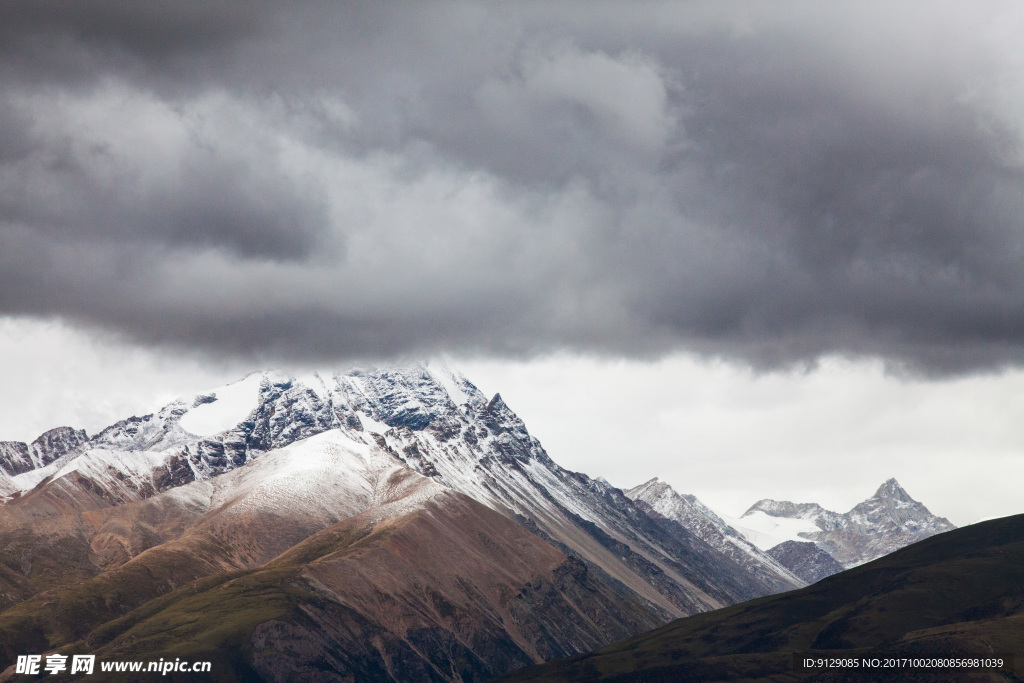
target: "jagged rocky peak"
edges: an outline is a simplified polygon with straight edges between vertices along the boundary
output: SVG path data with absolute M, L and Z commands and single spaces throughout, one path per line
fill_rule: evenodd
M 524 423 L 515 412 L 511 410 L 501 397 L 500 393 L 496 393 L 489 401 L 475 412 L 486 427 L 490 430 L 493 435 L 498 436 L 505 434 L 510 434 L 515 438 L 525 440 L 530 438 Z
M 787 590 L 786 585 L 800 585 L 804 580 L 758 548 L 692 494 L 680 494 L 668 484 L 655 477 L 640 485 L 625 491 L 625 495 L 650 515 L 674 521 L 719 552 L 741 566 L 748 572 L 775 586 L 775 590 Z
M 672 486 L 656 477 L 646 482 L 625 492 L 630 499 L 637 501 L 641 501 L 663 516 L 679 519 L 696 515 L 697 517 L 712 519 L 717 523 L 725 524 L 715 513 L 692 494 L 682 494 L 676 491 Z
M 697 528 L 710 522 L 716 524 L 723 523 L 716 515 L 693 495 L 678 493 L 668 484 L 655 477 L 646 482 L 625 491 L 625 495 L 632 500 L 642 503 L 661 516 L 678 521 L 701 537 L 702 533 Z
M 799 519 L 805 519 L 815 521 L 823 517 L 828 517 L 834 514 L 815 503 L 795 503 L 788 501 L 778 501 L 771 499 L 762 499 L 757 502 L 746 511 L 743 516 L 756 512 L 762 512 L 772 516 Z
M 848 514 L 849 518 L 863 526 L 898 529 L 906 532 L 931 531 L 937 532 L 956 528 L 944 518 L 938 517 L 930 512 L 926 506 L 912 498 L 899 484 L 895 479 L 888 479 L 875 493 L 872 497 L 854 507 Z
M 390 427 L 405 427 L 415 430 L 424 429 L 440 416 L 450 414 L 454 410 L 477 407 L 488 403 L 483 394 L 461 374 L 453 371 L 441 362 L 410 363 L 382 368 L 361 368 L 335 374 L 333 390 L 335 404 L 354 412 L 361 412 Z
M 904 546 L 942 532 L 955 528 L 948 520 L 934 515 L 922 504 L 911 497 L 894 478 L 890 478 L 877 489 L 874 495 L 843 514 L 827 510 L 814 503 L 795 503 L 765 499 L 755 504 L 738 520 L 740 524 L 756 524 L 758 513 L 785 520 L 803 520 L 811 523 L 821 531 L 801 530 L 801 539 L 812 541 L 846 567 L 851 567 L 887 554 Z
M 817 521 L 822 521 L 841 515 L 825 509 L 817 503 L 795 503 L 788 501 L 778 501 L 771 499 L 762 499 L 750 507 L 743 515 L 746 516 L 759 511 L 772 516 Z M 874 501 L 890 501 L 913 505 L 919 505 L 893 477 L 881 484 L 872 497 L 864 501 L 860 505 L 868 504 Z M 823 529 L 829 528 L 826 524 Z
M 907 502 L 915 502 L 902 487 L 895 478 L 890 478 L 877 489 L 872 498 L 881 499 L 889 499 Z
M 649 480 L 633 488 L 626 490 L 626 495 L 632 499 L 639 499 L 637 498 L 647 499 L 661 496 L 671 490 L 671 486 L 661 481 L 658 477 L 654 477 Z
M 0 473 L 12 476 L 45 466 L 61 457 L 74 451 L 87 443 L 88 437 L 85 431 L 63 426 L 46 431 L 29 444 L 16 441 L 0 441 Z
M 44 460 L 51 461 L 77 448 L 89 440 L 85 430 L 64 426 L 48 430 L 34 440 L 32 444 L 42 456 Z

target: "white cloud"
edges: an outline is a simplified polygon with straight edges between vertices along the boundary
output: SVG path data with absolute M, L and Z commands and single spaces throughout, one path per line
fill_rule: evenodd
M 528 362 L 482 361 L 461 364 L 486 392 L 500 392 L 558 462 L 567 468 L 607 477 L 615 486 L 630 487 L 656 475 L 728 513 L 739 514 L 761 497 L 816 502 L 842 513 L 870 495 L 885 479 L 895 476 L 913 497 L 960 526 L 985 516 L 1024 513 L 1019 483 L 1024 477 L 1024 432 L 1018 426 L 1024 408 L 1024 371 L 938 381 L 903 379 L 886 374 L 880 362 L 829 359 L 813 370 L 758 374 L 734 365 L 678 356 L 655 362 L 592 359 L 563 355 Z
M 238 379 L 249 370 L 238 364 L 218 364 L 188 356 L 167 354 L 123 343 L 113 336 L 88 334 L 58 322 L 0 317 L 0 376 L 3 380 L 0 396 L 0 440 L 30 441 L 48 429 L 64 425 L 86 429 L 90 436 L 121 418 L 152 412 L 175 398 Z
M 759 374 L 736 365 L 679 355 L 654 362 L 592 358 L 561 354 L 533 360 L 455 359 L 451 362 L 488 394 L 500 393 L 560 465 L 628 487 L 656 476 L 728 513 L 739 514 L 761 497 L 818 503 L 842 513 L 868 496 L 886 479 L 894 475 L 914 497 L 960 526 L 983 517 L 1024 512 L 1019 482 L 1024 480 L 1024 432 L 1018 426 L 1024 410 L 1024 370 L 932 382 L 887 376 L 880 363 L 829 358 L 814 370 Z M 48 428 L 67 424 L 93 433 L 119 419 L 152 411 L 177 397 L 234 381 L 255 368 L 240 361 L 226 364 L 132 346 L 112 337 L 89 334 L 58 323 L 0 318 L 0 374 L 5 380 L 0 399 L 0 440 L 31 440 Z

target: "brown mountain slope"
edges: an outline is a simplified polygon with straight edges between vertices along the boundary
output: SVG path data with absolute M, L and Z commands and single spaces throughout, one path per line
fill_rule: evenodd
M 96 653 L 101 660 L 178 658 L 213 660 L 217 680 L 288 680 L 289 675 L 316 680 L 483 680 L 524 665 L 584 650 L 655 625 L 648 606 L 634 603 L 630 593 L 566 556 L 513 522 L 469 498 L 426 482 L 417 493 L 340 522 L 308 539 L 260 569 L 220 574 L 192 582 L 93 629 L 70 648 Z
M 562 553 L 515 522 L 408 469 L 381 448 L 353 442 L 338 432 L 317 436 L 206 482 L 196 482 L 136 504 L 47 520 L 55 527 L 65 524 L 65 539 L 77 534 L 96 560 L 95 544 L 120 547 L 147 526 L 153 546 L 95 576 L 37 594 L 0 612 L 0 660 L 12 661 L 19 654 L 72 647 L 114 658 L 173 656 L 216 659 L 220 671 L 277 679 L 287 671 L 349 671 L 356 677 L 392 675 L 394 679 L 480 680 L 524 665 L 585 650 L 663 623 L 661 613 L 609 578 Z M 164 527 L 155 516 L 166 512 Z
M 40 592 L 71 585 L 118 567 L 150 548 L 178 538 L 207 512 L 207 507 L 176 496 L 158 496 L 121 506 L 54 512 L 47 503 L 37 506 L 32 498 L 0 508 L 0 610 L 18 603 Z
M 102 658 L 156 659 L 167 656 L 215 660 L 219 680 L 227 680 L 229 671 L 266 680 L 437 680 L 483 680 L 523 665 L 597 645 L 614 633 L 630 634 L 653 620 L 647 607 L 630 602 L 629 594 L 492 510 L 460 494 L 442 490 L 423 501 L 396 515 L 395 510 L 375 509 L 335 525 L 304 542 L 265 567 L 220 581 L 181 589 L 93 633 L 85 642 Z
M 156 545 L 189 553 L 190 544 L 216 545 L 203 555 L 216 558 L 219 570 L 247 568 L 262 564 L 313 533 L 401 493 L 403 481 L 415 474 L 368 437 L 361 441 L 335 433 L 323 435 L 268 453 L 246 466 L 209 480 L 194 482 L 145 499 L 117 505 L 98 506 L 82 500 L 82 510 L 53 505 L 65 488 L 63 480 L 44 482 L 34 490 L 0 508 L 0 608 L 16 604 L 42 591 L 67 586 L 118 568 Z
M 247 466 L 208 481 L 196 482 L 139 502 L 76 514 L 49 517 L 4 533 L 4 540 L 23 540 L 22 548 L 1 550 L 10 584 L 18 580 L 33 597 L 23 597 L 0 613 L 0 655 L 14 656 L 19 647 L 47 648 L 79 639 L 94 627 L 196 578 L 260 566 L 328 525 L 361 512 L 377 501 L 379 505 L 401 497 L 427 481 L 376 447 L 328 433 L 270 454 Z M 22 567 L 11 560 L 29 558 L 30 566 Z
M 640 681 L 715 680 L 730 681 L 787 680 L 1022 680 L 1024 673 L 1024 514 L 969 526 L 934 536 L 880 559 L 827 578 L 807 588 L 679 620 L 658 629 L 587 654 L 533 668 L 508 676 L 507 681 L 566 681 L 589 680 Z M 793 652 L 812 652 L 824 657 L 981 655 L 1000 652 L 1015 655 L 1017 669 L 997 672 L 934 671 L 901 671 L 890 677 L 879 671 L 821 673 L 794 669 Z
M 423 364 L 389 368 L 353 370 L 328 377 L 298 380 L 275 373 L 261 373 L 191 400 L 173 402 L 153 415 L 124 420 L 98 434 L 79 455 L 17 476 L 17 494 L 5 504 L 34 533 L 39 523 L 72 518 L 81 511 L 119 508 L 198 479 L 211 481 L 232 470 L 258 462 L 275 449 L 330 430 L 340 430 L 354 440 L 370 438 L 410 468 L 515 519 L 558 548 L 622 582 L 666 618 L 682 616 L 794 587 L 802 583 L 784 570 L 756 572 L 717 551 L 681 525 L 649 516 L 617 489 L 557 466 L 498 394 L 489 400 L 461 375 Z M 125 561 L 154 542 L 153 534 L 130 523 L 112 527 L 105 541 L 94 537 L 94 529 L 62 531 L 37 548 L 23 546 L 14 558 L 0 559 L 10 569 L 7 605 L 42 590 L 66 584 L 58 570 L 45 576 L 30 569 L 24 555 L 39 552 L 41 561 L 58 540 L 72 546 L 88 563 L 77 560 L 72 582 Z M 248 386 L 253 410 L 227 431 L 202 437 L 187 431 L 196 415 L 216 407 L 239 386 Z M 319 520 L 321 528 L 336 520 Z

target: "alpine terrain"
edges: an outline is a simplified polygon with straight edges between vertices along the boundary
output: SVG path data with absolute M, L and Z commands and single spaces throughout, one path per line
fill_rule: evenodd
M 948 520 L 934 515 L 922 504 L 912 498 L 895 479 L 889 479 L 878 488 L 874 495 L 843 514 L 827 510 L 814 503 L 796 503 L 766 499 L 758 501 L 738 519 L 730 521 L 738 531 L 804 580 L 811 583 L 832 573 L 879 558 L 907 545 L 955 528 Z
M 93 436 L 71 428 L 53 429 L 31 443 L 0 442 L 0 662 L 12 663 L 20 653 L 87 652 L 108 660 L 212 660 L 216 680 L 371 680 L 480 681 L 546 660 L 587 652 L 682 617 L 793 589 L 815 580 L 783 555 L 766 552 L 696 500 L 654 480 L 627 492 L 557 465 L 498 394 L 487 398 L 466 378 L 440 364 L 430 363 L 293 377 L 279 372 L 254 373 L 232 384 L 173 402 L 155 413 L 119 421 Z M 824 516 L 817 544 L 847 562 L 904 542 L 885 539 L 921 519 L 916 505 L 896 485 L 834 523 Z M 788 515 L 791 506 L 761 501 L 757 514 Z
M 975 524 L 934 536 L 801 589 L 682 619 L 591 653 L 519 671 L 502 680 L 542 682 L 609 680 L 636 683 L 690 681 L 1021 681 L 1020 643 L 1024 642 L 1024 514 Z M 820 663 L 806 668 L 804 661 Z M 827 671 L 820 662 L 831 662 Z
M 626 495 L 652 516 L 675 521 L 720 552 L 745 568 L 752 574 L 769 578 L 790 571 L 779 561 L 761 550 L 694 496 L 689 494 L 680 494 L 656 477 L 643 484 L 625 491 Z
M 173 402 L 154 414 L 124 419 L 91 437 L 77 429 L 54 429 L 30 444 L 6 442 L 0 446 L 0 662 L 25 653 L 87 651 L 109 659 L 211 659 L 221 680 L 283 680 L 299 675 L 317 680 L 482 680 L 529 664 L 586 651 L 677 618 L 801 586 L 803 581 L 763 554 L 726 553 L 677 521 L 654 513 L 616 488 L 557 466 L 498 394 L 488 399 L 462 376 L 434 363 L 301 377 L 256 372 L 233 384 Z

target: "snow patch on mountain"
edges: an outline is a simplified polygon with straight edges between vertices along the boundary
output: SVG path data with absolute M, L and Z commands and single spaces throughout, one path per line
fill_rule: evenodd
M 186 431 L 197 436 L 205 437 L 219 434 L 233 428 L 248 417 L 258 406 L 260 385 L 264 377 L 259 373 L 253 373 L 239 381 L 203 394 L 215 400 L 207 402 L 201 397 L 196 400 L 203 401 L 189 409 L 179 420 L 179 426 Z
M 455 405 L 461 406 L 475 400 L 481 399 L 482 395 L 459 373 L 451 369 L 444 361 L 433 360 L 423 365 L 431 378 L 441 386 Z
M 362 412 L 358 412 L 356 415 L 363 429 L 369 432 L 382 435 L 391 428 L 386 424 L 377 420 Z
M 843 514 L 827 510 L 814 503 L 796 503 L 767 499 L 759 501 L 737 520 L 730 520 L 738 530 L 748 529 L 765 535 L 755 542 L 765 545 L 775 540 L 812 541 L 848 569 L 890 553 L 900 548 L 933 535 L 956 528 L 948 520 L 934 515 L 922 504 L 910 497 L 895 479 L 889 479 L 878 488 L 874 495 Z
M 296 378 L 296 382 L 309 389 L 322 401 L 328 401 L 330 394 L 330 390 L 321 373 L 317 371 L 313 371 L 305 374 L 300 375 Z M 330 374 L 326 372 L 326 376 L 329 378 Z
M 325 524 L 359 513 L 372 504 L 377 483 L 388 472 L 402 467 L 402 463 L 376 446 L 353 438 L 337 430 L 331 430 L 308 438 L 286 447 L 260 456 L 248 466 L 234 471 L 231 475 L 213 478 L 216 490 L 211 505 L 242 515 L 258 509 L 275 509 L 314 518 L 322 517 Z
M 732 526 L 747 540 L 762 550 L 766 551 L 777 545 L 786 541 L 806 541 L 810 539 L 803 534 L 811 534 L 821 531 L 815 523 L 807 519 L 775 517 L 759 510 L 745 514 L 739 519 L 720 514 L 723 519 Z

